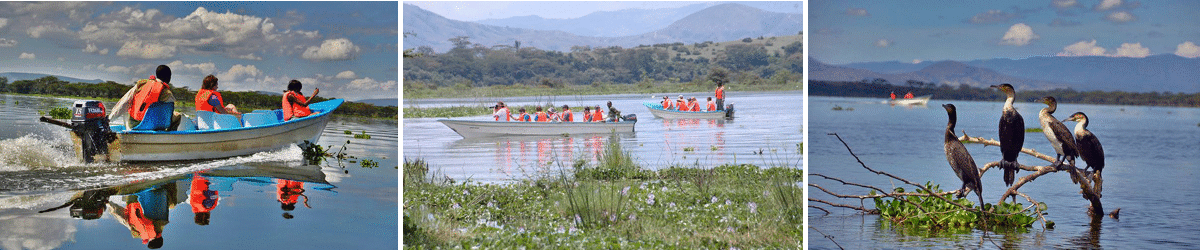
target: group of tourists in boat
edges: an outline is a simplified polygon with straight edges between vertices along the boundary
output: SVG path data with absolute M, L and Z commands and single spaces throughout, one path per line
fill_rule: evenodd
M 663 99 L 661 103 L 663 110 L 674 110 L 684 112 L 706 112 L 721 111 L 725 110 L 724 103 L 724 89 L 723 82 L 718 82 L 715 91 L 715 101 L 713 97 L 707 97 L 707 103 L 706 108 L 701 108 L 701 105 L 697 97 L 693 97 L 685 99 L 683 95 L 679 95 L 676 101 L 672 102 L 668 96 L 663 96 Z
M 158 103 L 174 103 L 176 99 L 170 83 L 172 75 L 170 67 L 165 65 L 159 65 L 156 69 L 155 74 L 146 79 L 140 80 L 117 102 L 108 116 L 109 120 L 114 120 L 120 116 L 128 114 L 126 124 L 128 128 L 135 128 L 143 121 L 151 105 Z M 241 120 L 241 113 L 234 104 L 226 104 L 217 89 L 219 84 L 218 79 L 213 75 L 209 75 L 202 80 L 201 89 L 197 91 L 195 98 L 195 110 L 200 111 L 209 111 L 220 114 L 230 114 Z M 301 93 L 303 84 L 297 80 L 291 80 L 288 85 L 281 101 L 282 112 L 284 121 L 316 114 L 308 108 L 309 101 L 319 93 L 319 88 L 315 88 L 311 95 L 307 97 Z M 155 130 L 174 131 L 178 128 L 182 114 L 177 111 L 172 111 L 170 119 L 171 123 L 167 126 L 149 128 Z
M 618 122 L 625 119 L 620 115 L 620 111 L 613 107 L 611 101 L 607 102 L 608 111 L 607 117 L 599 105 L 592 107 L 586 105 L 581 113 L 583 119 L 576 119 L 575 115 L 569 105 L 562 105 L 560 110 L 555 110 L 553 106 L 543 110 L 541 106 L 536 107 L 535 113 L 529 113 L 526 108 L 519 108 L 517 115 L 512 113 L 502 101 L 493 106 L 493 116 L 496 121 L 535 122 Z

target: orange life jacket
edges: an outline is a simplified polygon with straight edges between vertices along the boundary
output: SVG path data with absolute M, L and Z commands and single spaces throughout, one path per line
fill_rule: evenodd
M 669 110 L 671 107 L 671 102 L 669 100 L 665 99 L 662 102 L 662 106 L 664 110 Z
M 589 111 L 591 110 L 587 110 L 582 112 L 584 116 L 582 121 L 584 122 L 588 122 L 592 121 L 592 112 Z
M 572 112 L 568 109 L 566 110 L 564 110 L 561 114 L 561 121 L 566 122 L 573 122 L 573 116 Z
M 287 121 L 293 118 L 303 117 L 311 115 L 311 110 L 307 106 L 303 106 L 297 103 L 291 103 L 288 97 L 290 96 L 294 96 L 302 102 L 307 102 L 307 100 L 302 94 L 295 92 L 290 91 L 284 94 L 282 102 L 283 103 L 282 107 L 284 116 L 284 120 Z
M 191 205 L 193 213 L 209 212 L 216 207 L 218 199 L 212 198 L 213 202 L 211 207 L 205 206 L 204 201 L 210 199 L 210 196 L 204 193 L 208 191 L 210 182 L 202 176 L 197 175 L 193 177 L 189 194 L 189 204 Z M 212 195 L 217 195 L 217 191 L 211 191 Z
M 681 99 L 677 101 L 676 106 L 677 110 L 681 111 L 685 111 L 687 108 L 686 109 L 686 104 L 684 100 Z
M 126 216 L 131 228 L 136 231 L 137 231 L 144 244 L 148 243 L 151 240 L 157 238 L 158 234 L 152 220 L 148 218 L 144 215 L 144 211 L 140 203 L 131 203 L 127 205 L 126 212 Z
M 299 196 L 303 191 L 303 182 L 295 181 L 290 180 L 278 179 L 277 188 L 277 201 L 287 204 L 297 204 Z
M 141 121 L 142 120 L 147 109 L 150 105 L 156 103 L 160 99 L 160 95 L 164 86 L 167 84 L 158 80 L 151 79 L 150 81 L 146 82 L 138 92 L 134 96 L 132 105 L 129 108 L 128 112 L 131 118 L 137 121 Z
M 910 92 L 908 93 L 904 96 L 904 98 L 909 99 L 913 98 L 915 96 Z
M 696 112 L 700 111 L 700 107 L 698 102 L 692 102 L 691 105 L 691 109 L 690 111 Z
M 710 111 L 716 111 L 716 106 L 714 101 L 709 101 L 708 103 L 707 110 Z
M 536 112 L 536 121 L 539 122 L 548 122 L 549 120 L 546 113 L 544 112 Z
M 717 88 L 715 92 L 715 95 L 717 99 L 724 99 L 724 88 L 725 87 L 721 86 Z
M 595 122 L 602 122 L 603 120 L 603 114 L 601 110 L 600 109 L 596 109 L 592 117 L 592 121 Z
M 217 108 L 210 105 L 208 101 L 212 95 L 215 95 L 222 110 L 224 107 L 223 99 L 220 94 L 220 93 L 214 90 L 202 89 L 197 92 L 195 99 L 196 110 L 211 111 L 216 112 Z

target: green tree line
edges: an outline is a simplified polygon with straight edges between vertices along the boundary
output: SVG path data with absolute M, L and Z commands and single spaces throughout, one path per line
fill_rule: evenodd
M 887 97 L 889 93 L 894 92 L 900 95 L 912 91 L 916 96 L 932 94 L 936 99 L 964 100 L 1001 100 L 1005 98 L 1003 93 L 994 89 L 983 87 L 974 87 L 966 85 L 951 86 L 943 84 L 929 83 L 910 80 L 904 85 L 893 85 L 882 79 L 868 80 L 855 82 L 837 81 L 810 81 L 808 86 L 810 95 L 819 96 L 880 97 Z M 1104 91 L 1080 91 L 1069 88 L 1061 88 L 1050 90 L 1024 90 L 1017 93 L 1019 101 L 1032 101 L 1045 96 L 1053 96 L 1061 103 L 1077 103 L 1123 105 L 1172 106 L 1179 107 L 1200 107 L 1200 93 L 1187 94 L 1183 93 Z
M 405 56 L 403 73 L 405 92 L 449 87 L 460 88 L 495 86 L 539 86 L 549 88 L 563 88 L 569 85 L 633 84 L 652 82 L 682 82 L 705 81 L 710 69 L 719 68 L 729 69 L 731 81 L 749 85 L 762 84 L 783 84 L 800 80 L 803 70 L 802 42 L 797 41 L 783 45 L 785 39 L 757 38 L 759 42 L 699 43 L 689 45 L 681 43 L 646 45 L 632 48 L 575 46 L 570 52 L 548 51 L 530 47 L 522 47 L 519 42 L 509 45 L 487 46 L 471 43 L 468 37 L 457 37 L 449 40 L 456 46 L 445 53 L 437 53 L 430 47 L 418 47 L 411 57 Z M 781 42 L 777 46 L 771 42 Z
M 47 76 L 32 80 L 20 80 L 11 82 L 5 77 L 0 77 L 0 93 L 45 95 L 114 100 L 121 98 L 132 86 L 109 81 L 94 84 L 88 83 L 72 83 L 61 80 L 53 76 Z M 238 106 L 240 110 L 250 111 L 256 109 L 280 109 L 282 104 L 282 95 L 270 95 L 253 92 L 220 91 L 225 103 L 232 103 Z M 381 107 L 365 103 L 345 102 L 336 112 L 343 115 L 377 118 L 389 118 L 394 119 L 398 117 L 398 107 Z M 178 101 L 179 105 L 192 106 L 196 92 L 185 87 L 173 87 L 172 92 Z M 330 99 L 320 96 L 313 98 L 314 102 L 324 101 Z

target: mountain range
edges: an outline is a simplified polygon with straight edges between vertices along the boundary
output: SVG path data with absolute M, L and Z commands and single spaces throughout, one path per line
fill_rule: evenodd
M 1192 93 L 1200 92 L 1200 69 L 1200 58 L 1186 58 L 1170 54 L 1165 54 L 1139 58 L 1093 56 L 1073 57 L 1034 57 L 1019 59 L 984 59 L 961 62 L 957 61 L 936 61 L 916 63 L 888 62 L 864 62 L 841 65 L 826 65 L 810 58 L 810 80 L 858 81 L 863 79 L 883 78 L 894 84 L 903 84 L 908 80 L 952 84 L 966 84 L 977 87 L 1001 83 L 1010 83 L 1019 88 L 1044 89 L 1067 87 L 1079 90 Z
M 801 32 L 803 25 L 803 15 L 771 12 L 736 3 L 727 3 L 701 9 L 685 16 L 662 28 L 640 34 L 616 37 L 604 37 L 605 32 L 593 34 L 575 34 L 567 31 L 543 30 L 499 26 L 452 20 L 412 5 L 404 4 L 404 31 L 406 35 L 403 44 L 405 50 L 427 45 L 436 52 L 446 52 L 454 46 L 448 39 L 460 36 L 467 36 L 471 42 L 486 46 L 505 45 L 513 46 L 519 41 L 522 47 L 534 47 L 545 50 L 569 51 L 572 46 L 588 46 L 597 47 L 617 46 L 628 47 L 676 42 L 691 43 L 710 41 L 726 41 L 751 37 L 796 35 Z M 634 19 L 646 13 L 638 11 L 602 13 L 591 18 L 606 17 L 609 21 L 588 21 L 603 23 L 624 23 L 617 20 Z M 573 19 L 540 19 L 556 21 Z M 559 25 L 543 24 L 547 28 Z
M 663 28 L 691 14 L 713 5 L 702 3 L 676 8 L 646 10 L 648 9 L 630 9 L 614 11 L 602 11 L 591 13 L 582 17 L 566 19 L 548 19 L 533 15 L 475 21 L 480 24 L 496 26 L 537 30 L 550 30 L 563 31 L 573 34 L 581 34 L 600 37 L 617 37 L 637 35 Z
M 9 72 L 0 73 L 0 77 L 4 77 L 7 78 L 9 83 L 16 81 L 23 80 L 33 80 L 41 78 L 47 76 L 54 76 L 60 80 L 75 83 L 75 82 L 92 83 L 99 83 L 104 82 L 104 80 L 98 79 L 93 79 L 89 80 L 62 76 L 33 73 Z

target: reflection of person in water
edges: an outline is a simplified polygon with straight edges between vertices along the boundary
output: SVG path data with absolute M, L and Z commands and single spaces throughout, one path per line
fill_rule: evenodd
M 176 185 L 168 184 L 151 188 L 125 197 L 126 204 L 124 208 L 110 202 L 110 212 L 123 224 L 129 228 L 133 237 L 142 239 L 142 243 L 151 249 L 160 248 L 163 244 L 163 229 L 168 222 L 169 206 L 175 204 Z
M 209 190 L 210 181 L 199 174 L 194 174 L 191 183 L 188 202 L 191 207 L 194 214 L 194 220 L 197 225 L 208 225 L 210 220 L 211 212 L 217 206 L 219 198 L 218 191 L 213 190 Z
M 290 219 L 294 217 L 287 211 L 293 211 L 295 208 L 295 204 L 298 202 L 300 195 L 305 197 L 305 206 L 311 208 L 307 203 L 307 196 L 304 195 L 303 182 L 281 179 L 277 179 L 277 199 L 281 204 L 281 209 L 285 212 L 281 215 L 286 219 Z

